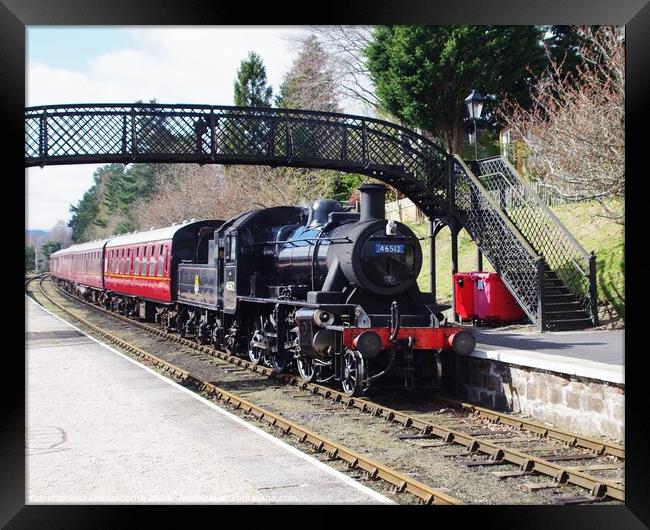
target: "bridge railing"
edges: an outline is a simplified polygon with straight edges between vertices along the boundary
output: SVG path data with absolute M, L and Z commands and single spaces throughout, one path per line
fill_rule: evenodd
M 581 304 L 582 308 L 592 316 L 592 323 L 597 324 L 597 300 L 596 289 L 595 256 L 588 253 L 541 200 L 535 192 L 508 161 L 501 157 L 495 157 L 477 161 L 474 165 L 478 168 L 477 176 L 488 192 L 501 201 L 499 205 L 533 249 L 543 258 L 550 268 Z
M 543 295 L 543 261 L 505 214 L 494 196 L 473 173 L 461 158 L 455 155 L 454 165 L 455 201 L 455 213 L 476 244 L 490 261 L 519 304 L 534 324 L 543 327 L 543 310 L 541 302 Z
M 331 169 L 361 173 L 376 177 L 403 190 L 428 215 L 445 213 L 448 208 L 447 181 L 448 156 L 446 152 L 422 136 L 395 124 L 366 117 L 302 110 L 189 105 L 135 104 L 86 104 L 26 108 L 25 117 L 25 166 L 101 162 L 187 162 L 307 167 Z

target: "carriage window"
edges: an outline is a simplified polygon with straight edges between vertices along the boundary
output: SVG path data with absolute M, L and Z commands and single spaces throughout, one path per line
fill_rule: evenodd
M 158 257 L 157 276 L 160 276 L 159 277 L 163 276 L 164 259 L 163 250 L 163 246 L 161 245 L 160 244 Z
M 132 249 L 128 249 L 127 252 L 126 264 L 126 268 L 125 272 L 128 274 L 131 274 L 132 253 Z
M 150 255 L 149 272 L 149 276 L 154 276 L 155 268 L 154 246 L 150 247 Z

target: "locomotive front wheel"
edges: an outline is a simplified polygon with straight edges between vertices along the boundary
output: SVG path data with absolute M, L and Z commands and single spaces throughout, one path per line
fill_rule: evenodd
M 365 377 L 365 368 L 362 356 L 358 351 L 347 349 L 344 354 L 341 378 L 341 382 L 344 393 L 349 396 L 359 396 L 362 390 L 362 384 Z
M 306 382 L 310 382 L 313 381 L 316 375 L 316 369 L 314 361 L 310 357 L 303 355 L 296 358 L 297 369 L 302 380 Z
M 252 335 L 248 350 L 248 354 L 251 362 L 256 365 L 260 363 L 264 356 L 266 349 L 259 346 L 261 344 L 266 344 L 268 342 L 261 331 L 255 330 Z

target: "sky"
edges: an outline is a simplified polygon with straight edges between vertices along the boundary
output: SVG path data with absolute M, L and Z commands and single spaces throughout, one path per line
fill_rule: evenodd
M 277 89 L 296 56 L 295 38 L 306 33 L 306 27 L 178 27 L 55 27 L 33 26 L 27 28 L 26 106 L 71 103 L 125 103 L 155 99 L 162 103 L 195 103 L 221 105 L 233 105 L 233 82 L 241 60 L 251 51 L 255 51 L 262 57 L 267 73 L 267 82 Z M 77 203 L 92 184 L 92 174 L 100 165 L 85 164 L 26 169 L 26 228 L 49 230 L 58 220 L 69 221 L 69 205 Z M 356 111 L 343 104 L 346 111 Z

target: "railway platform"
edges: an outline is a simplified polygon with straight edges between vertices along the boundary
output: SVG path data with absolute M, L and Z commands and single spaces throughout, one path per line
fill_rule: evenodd
M 471 330 L 478 342 L 473 357 L 490 359 L 569 374 L 622 384 L 624 380 L 624 330 L 595 330 L 552 332 L 541 333 L 534 331 L 503 328 L 489 329 L 472 327 Z
M 188 504 L 257 503 L 391 503 L 389 499 L 246 422 L 113 349 L 95 340 L 27 299 L 26 304 L 26 500 L 27 504 L 178 503 Z
M 455 396 L 486 407 L 517 413 L 570 430 L 596 436 L 601 435 L 617 441 L 624 440 L 625 371 L 624 362 L 624 330 L 599 330 L 569 331 L 540 333 L 529 329 L 514 326 L 494 329 L 469 327 L 477 341 L 476 350 L 468 357 L 449 366 L 452 392 Z

